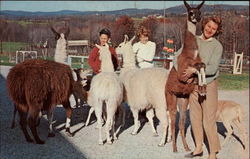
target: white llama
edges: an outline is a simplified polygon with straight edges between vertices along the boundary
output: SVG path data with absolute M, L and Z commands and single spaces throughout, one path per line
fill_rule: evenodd
M 93 77 L 90 88 L 88 98 L 88 104 L 94 108 L 97 119 L 98 126 L 99 130 L 99 144 L 101 145 L 103 144 L 102 135 L 102 115 L 103 105 L 105 102 L 106 106 L 107 119 L 106 122 L 106 132 L 107 142 L 108 144 L 112 144 L 112 142 L 110 136 L 110 130 L 112 129 L 113 134 L 115 139 L 116 137 L 116 133 L 114 136 L 114 123 L 115 113 L 117 109 L 120 105 L 122 101 L 123 97 L 123 86 L 119 78 L 114 71 L 114 69 L 111 58 L 111 53 L 110 53 L 108 44 L 104 44 L 106 45 L 104 46 L 95 45 L 101 50 L 99 50 L 101 63 L 101 72 L 95 76 Z
M 161 68 L 144 68 L 140 69 L 136 68 L 135 63 L 135 54 L 132 49 L 132 42 L 134 37 L 129 41 L 126 35 L 124 41 L 116 48 L 116 52 L 123 55 L 123 66 L 121 70 L 120 78 L 124 85 L 125 91 L 125 96 L 124 94 L 125 99 L 129 105 L 134 117 L 134 123 L 135 125 L 133 130 L 132 135 L 136 135 L 140 125 L 138 118 L 138 114 L 140 110 L 147 110 L 146 115 L 151 125 L 154 135 L 157 135 L 154 125 L 153 120 L 154 112 L 154 108 L 157 117 L 160 121 L 162 125 L 163 133 L 162 138 L 158 146 L 163 146 L 165 143 L 167 132 L 168 121 L 167 108 L 165 96 L 165 85 L 168 75 L 168 70 Z M 168 143 L 171 139 L 171 136 L 172 135 L 168 134 Z

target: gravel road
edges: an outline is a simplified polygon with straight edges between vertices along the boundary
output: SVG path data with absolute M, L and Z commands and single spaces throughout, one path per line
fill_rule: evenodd
M 92 118 L 92 125 L 85 127 L 83 123 L 86 119 L 87 107 L 78 108 L 73 110 L 72 126 L 71 131 L 75 133 L 74 137 L 70 137 L 66 136 L 64 127 L 65 117 L 65 111 L 60 105 L 55 109 L 54 118 L 55 122 L 54 127 L 57 135 L 53 138 L 48 138 L 47 133 L 48 125 L 46 119 L 46 115 L 44 115 L 38 128 L 38 132 L 41 138 L 45 140 L 44 146 L 26 142 L 18 124 L 18 116 L 16 120 L 16 126 L 14 129 L 10 129 L 13 110 L 13 105 L 7 94 L 6 87 L 6 77 L 10 67 L 0 66 L 1 75 L 0 76 L 0 155 L 0 159 L 63 159 L 81 159 L 85 158 L 92 159 L 183 159 L 186 153 L 182 145 L 180 135 L 177 140 L 178 149 L 178 153 L 172 153 L 172 143 L 168 143 L 163 147 L 158 147 L 157 145 L 160 141 L 160 136 L 154 138 L 149 123 L 141 124 L 143 125 L 138 135 L 134 136 L 130 134 L 133 128 L 133 121 L 128 119 L 127 119 L 125 128 L 123 130 L 120 134 L 118 140 L 111 145 L 105 144 L 102 146 L 98 145 L 98 130 L 95 128 L 96 124 L 94 116 Z M 249 134 L 249 90 L 243 90 L 241 91 L 219 91 L 219 99 L 233 100 L 241 104 L 243 109 L 243 123 Z M 222 149 L 218 155 L 218 159 L 249 159 L 249 149 L 243 150 L 241 143 L 233 136 L 226 145 Z M 190 124 L 188 119 L 187 132 L 187 142 L 192 150 L 194 146 L 190 131 Z M 225 130 L 222 124 L 218 123 L 218 130 L 220 141 L 224 141 L 224 136 Z M 207 150 L 204 145 L 204 154 L 202 159 L 207 159 Z M 161 136 L 161 126 L 158 124 L 157 129 Z M 236 128 L 235 133 L 237 137 L 240 134 Z M 247 144 L 249 144 L 249 139 Z

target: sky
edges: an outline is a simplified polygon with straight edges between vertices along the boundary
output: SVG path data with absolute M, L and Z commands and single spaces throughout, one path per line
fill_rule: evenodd
M 128 8 L 132 8 L 145 9 L 145 8 L 152 9 L 160 9 L 167 8 L 183 4 L 183 1 L 164 1 L 150 1 L 4 1 L 0 1 L 1 10 L 27 11 L 35 12 L 36 11 L 48 12 L 55 11 L 65 10 L 86 11 L 107 11 L 124 9 Z M 204 3 L 209 5 L 220 4 L 242 5 L 245 5 L 249 6 L 249 1 L 207 1 Z M 202 1 L 186 1 L 190 4 L 197 4 L 201 2 Z

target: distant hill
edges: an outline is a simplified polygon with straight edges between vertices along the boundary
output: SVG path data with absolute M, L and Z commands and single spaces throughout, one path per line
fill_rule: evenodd
M 139 14 L 143 15 L 156 14 L 163 14 L 163 9 L 144 9 L 128 8 L 130 9 L 126 9 L 111 11 L 81 11 L 65 10 L 53 12 L 34 12 L 20 11 L 16 11 L 4 10 L 0 12 L 1 17 L 5 17 L 6 16 L 10 18 L 13 17 L 13 18 L 18 17 L 25 17 L 44 16 L 55 16 L 74 15 L 92 15 L 96 14 L 113 15 L 130 15 L 128 16 Z M 223 10 L 228 10 L 245 11 L 249 11 L 249 6 L 241 5 L 205 5 L 201 8 L 203 12 L 213 12 L 217 9 L 219 8 Z M 186 13 L 186 9 L 183 4 L 178 6 L 168 8 L 165 10 L 166 14 L 181 14 Z

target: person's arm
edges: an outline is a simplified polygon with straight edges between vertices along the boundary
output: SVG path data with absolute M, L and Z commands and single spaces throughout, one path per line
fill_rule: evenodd
M 144 61 L 142 60 L 144 59 L 138 56 L 137 55 L 140 49 L 139 47 L 139 43 L 135 43 L 132 48 L 133 48 L 133 52 L 135 53 L 136 61 L 140 63 L 140 62 Z
M 118 70 L 117 69 L 119 65 L 119 62 L 118 57 L 114 48 L 112 47 L 108 48 L 110 49 L 112 60 L 114 68 L 114 70 Z
M 210 58 L 207 64 L 206 65 L 205 71 L 206 75 L 215 75 L 218 70 L 220 61 L 222 56 L 223 48 L 221 44 L 219 43 L 213 50 L 213 54 Z
M 150 45 L 148 45 L 147 55 L 145 56 L 143 60 L 145 61 L 152 62 L 155 55 L 156 45 L 154 42 L 151 42 Z
M 150 42 L 148 46 L 147 44 L 147 48 L 146 52 L 142 52 L 144 53 L 140 56 L 137 56 L 138 63 L 139 62 L 145 61 L 148 62 L 152 62 L 155 55 L 156 45 L 154 42 Z
M 90 66 L 96 74 L 97 73 L 98 73 L 100 69 L 100 65 L 99 67 L 98 63 L 97 59 L 98 61 L 98 54 L 99 56 L 98 51 L 100 50 L 96 47 L 95 46 L 89 55 L 88 62 Z

